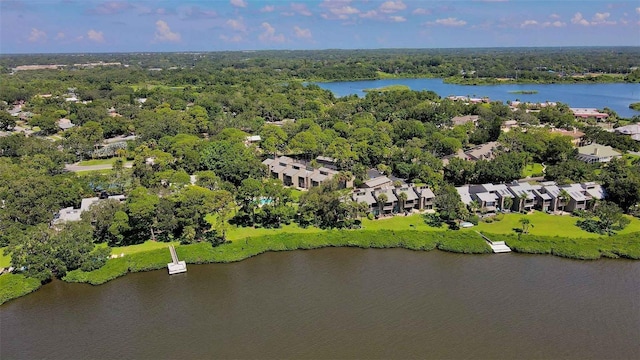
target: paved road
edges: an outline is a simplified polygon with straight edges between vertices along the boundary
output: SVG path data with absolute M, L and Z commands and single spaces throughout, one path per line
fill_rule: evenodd
M 79 163 L 74 163 L 76 164 L 66 164 L 64 168 L 68 171 L 74 172 L 85 171 L 108 170 L 112 169 L 112 164 L 93 165 L 89 166 L 82 166 L 77 164 Z M 124 163 L 124 167 L 127 168 L 131 168 L 134 162 L 130 161 Z

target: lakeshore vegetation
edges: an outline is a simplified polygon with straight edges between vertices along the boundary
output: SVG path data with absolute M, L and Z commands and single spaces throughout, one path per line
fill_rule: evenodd
M 129 272 L 160 268 L 168 263 L 167 243 L 178 244 L 178 254 L 190 263 L 237 261 L 263 252 L 331 246 L 356 246 L 366 248 L 399 247 L 416 250 L 438 250 L 483 254 L 489 249 L 474 230 L 456 230 L 461 221 L 479 222 L 482 209 L 463 205 L 454 186 L 472 183 L 502 183 L 537 175 L 559 183 L 597 181 L 605 187 L 609 196 L 601 208 L 611 211 L 583 213 L 578 228 L 576 218 L 530 215 L 531 228 L 518 234 L 520 215 L 480 221 L 476 230 L 505 239 L 520 251 L 580 258 L 614 257 L 637 258 L 637 242 L 630 234 L 638 230 L 636 217 L 640 215 L 640 162 L 629 157 L 606 164 L 587 164 L 576 160 L 572 138 L 549 131 L 549 127 L 583 130 L 584 140 L 611 146 L 623 152 L 640 151 L 640 142 L 602 130 L 594 119 L 576 119 L 566 103 L 542 108 L 522 103 L 515 110 L 500 102 L 476 104 L 444 98 L 431 91 L 412 91 L 399 86 L 368 90 L 364 97 L 350 96 L 340 97 L 307 82 L 405 77 L 437 77 L 454 82 L 488 82 L 517 77 L 519 82 L 640 81 L 638 48 L 548 50 L 531 52 L 523 49 L 333 51 L 176 54 L 87 54 L 83 60 L 118 64 L 91 68 L 75 65 L 79 57 L 67 55 L 0 56 L 0 203 L 0 266 L 14 271 L 0 276 L 2 301 L 30 292 L 54 278 L 97 284 Z M 373 209 L 352 200 L 350 190 L 344 188 L 348 179 L 360 188 L 373 171 L 433 189 L 437 213 L 428 220 L 431 225 L 446 223 L 448 227 L 429 227 L 419 215 L 376 219 Z M 306 191 L 295 190 L 272 178 L 261 161 L 282 154 L 320 169 L 319 156 L 332 158 L 338 176 Z M 79 221 L 64 222 L 54 217 L 61 208 L 79 208 L 84 198 L 125 195 L 126 200 L 104 199 L 84 211 Z M 446 157 L 497 140 L 494 158 L 474 162 Z M 67 65 L 56 70 L 13 71 L 15 66 L 31 63 Z M 640 120 L 619 118 L 611 109 L 601 109 L 609 114 L 608 124 L 617 126 Z M 64 164 L 74 164 L 110 168 L 96 171 L 69 172 Z M 455 126 L 453 117 L 475 115 L 478 121 Z M 516 120 L 518 127 L 502 133 L 501 129 L 506 120 Z M 557 239 L 540 229 L 556 229 Z

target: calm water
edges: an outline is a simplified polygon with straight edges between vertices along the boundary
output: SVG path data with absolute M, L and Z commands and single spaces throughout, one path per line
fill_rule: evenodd
M 613 84 L 535 84 L 478 85 L 480 86 L 448 84 L 443 83 L 442 79 L 383 79 L 383 80 L 316 83 L 321 87 L 330 90 L 338 97 L 354 94 L 361 96 L 365 95 L 364 89 L 375 88 L 398 84 L 407 86 L 413 90 L 432 90 L 442 97 L 454 95 L 477 97 L 488 97 L 492 100 L 506 101 L 519 99 L 528 102 L 540 102 L 551 101 L 565 103 L 572 107 L 610 108 L 616 111 L 621 117 L 631 117 L 640 113 L 628 108 L 629 104 L 640 101 L 640 84 L 617 83 Z M 510 92 L 520 90 L 537 90 L 537 94 L 514 94 Z
M 265 254 L 236 264 L 190 265 L 188 274 L 170 277 L 163 271 L 129 275 L 99 287 L 55 282 L 28 296 L 5 304 L 0 309 L 1 359 L 25 358 L 77 359 L 278 358 L 424 358 L 519 359 L 533 358 L 614 359 L 639 359 L 640 353 L 640 262 L 603 260 L 591 262 L 573 261 L 554 257 L 510 254 L 481 256 L 399 250 L 324 249 L 320 250 Z

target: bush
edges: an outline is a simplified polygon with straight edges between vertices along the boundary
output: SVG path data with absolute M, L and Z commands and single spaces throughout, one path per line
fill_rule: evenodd
M 475 225 L 478 225 L 480 218 L 476 215 L 470 215 L 467 219 L 467 221 Z
M 438 228 L 442 227 L 443 223 L 442 219 L 440 218 L 438 214 L 432 213 L 427 214 L 423 215 L 424 221 L 427 225 L 431 227 Z
M 491 223 L 495 220 L 491 217 L 487 217 L 483 219 L 483 222 L 487 223 Z
M 493 218 L 494 221 L 499 221 L 503 220 L 505 215 L 502 213 L 498 213 L 500 214 L 496 214 Z

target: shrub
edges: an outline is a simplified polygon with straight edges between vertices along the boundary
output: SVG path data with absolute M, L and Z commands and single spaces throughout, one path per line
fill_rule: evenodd
M 495 220 L 491 217 L 487 217 L 482 220 L 486 223 L 491 223 Z
M 425 222 L 428 226 L 438 228 L 442 227 L 443 223 L 442 219 L 440 218 L 438 214 L 432 213 L 428 213 L 430 214 L 425 214 L 423 217 Z
M 478 225 L 480 218 L 476 215 L 470 215 L 467 219 L 467 221 L 475 225 Z

